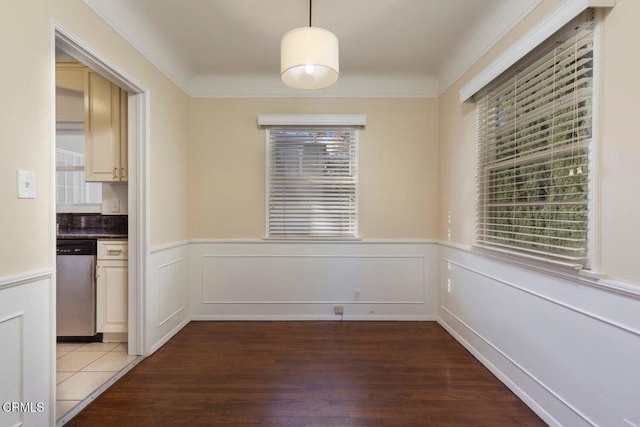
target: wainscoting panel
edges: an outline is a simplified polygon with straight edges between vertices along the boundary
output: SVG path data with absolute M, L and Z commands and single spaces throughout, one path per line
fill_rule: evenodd
M 514 265 L 473 251 L 440 246 L 440 293 L 439 315 L 441 324 L 508 385 L 549 424 L 567 426 L 612 425 L 627 426 L 640 425 L 640 408 L 637 404 L 640 384 L 640 363 L 637 356 L 640 352 L 640 298 L 603 289 L 576 278 L 571 279 Z
M 161 326 L 168 322 L 173 318 L 186 309 L 187 296 L 186 281 L 186 259 L 183 257 L 158 266 L 159 286 L 159 295 L 160 295 L 157 326 Z
M 423 283 L 424 259 L 420 257 L 359 257 L 345 256 L 341 257 L 323 256 L 203 256 L 203 295 L 202 300 L 203 304 L 224 303 L 293 303 L 338 302 L 353 301 L 355 289 L 360 289 L 360 301 L 384 303 L 394 301 L 404 303 L 424 303 Z M 401 283 L 397 290 L 388 284 Z M 394 277 L 393 273 L 400 274 Z
M 149 260 L 149 277 L 147 301 L 147 333 L 146 354 L 153 353 L 189 322 L 189 312 L 187 304 L 188 287 L 187 272 L 188 243 L 184 242 L 178 244 L 152 250 Z
M 276 243 L 272 242 L 221 242 L 212 241 L 191 243 L 189 275 L 191 311 L 194 319 L 262 319 L 266 320 L 285 319 L 360 319 L 435 320 L 435 245 L 423 242 Z M 333 305 L 344 305 L 344 316 L 336 316 L 333 311 Z
M 23 313 L 21 312 L 0 319 L 0 342 L 3 343 L 3 350 L 0 354 L 0 392 L 0 403 L 5 404 L 5 402 L 23 402 L 23 364 L 24 357 L 22 340 L 24 335 L 23 324 Z M 19 412 L 8 412 L 4 410 L 7 408 L 1 408 L 4 420 L 2 425 L 15 426 L 23 425 L 23 414 Z
M 51 367 L 55 365 L 53 348 L 54 343 L 53 330 L 50 326 L 52 289 L 51 271 L 35 272 L 12 278 L 0 278 L 0 358 L 0 426 L 50 426 L 54 410 L 54 402 Z

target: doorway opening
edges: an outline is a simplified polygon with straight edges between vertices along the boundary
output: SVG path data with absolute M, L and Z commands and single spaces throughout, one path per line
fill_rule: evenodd
M 52 189 L 54 196 L 51 221 L 56 223 L 56 244 L 52 251 L 56 256 L 55 292 L 52 301 L 52 324 L 57 324 L 56 330 L 52 329 L 53 356 L 56 361 L 52 394 L 56 399 L 56 424 L 61 425 L 68 421 L 149 353 L 145 339 L 145 293 L 147 254 L 147 226 L 148 92 L 125 75 L 71 33 L 54 23 L 53 27 L 52 66 L 56 73 L 55 104 L 56 133 L 52 149 Z M 81 288 L 67 288 L 77 280 L 84 283 L 83 288 L 93 293 L 95 299 L 86 298 L 83 322 L 66 315 L 69 307 L 78 304 L 67 295 L 79 295 Z M 63 252 L 81 240 L 85 242 L 82 247 L 82 257 Z M 75 263 L 82 258 L 86 277 L 79 279 L 74 278 Z M 110 134 L 106 144 L 101 139 Z M 66 293 L 60 291 L 67 286 Z

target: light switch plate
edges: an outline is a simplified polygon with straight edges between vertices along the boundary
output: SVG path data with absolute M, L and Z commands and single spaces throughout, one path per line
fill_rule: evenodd
M 35 171 L 17 170 L 17 197 L 23 199 L 32 199 L 36 197 L 35 188 Z

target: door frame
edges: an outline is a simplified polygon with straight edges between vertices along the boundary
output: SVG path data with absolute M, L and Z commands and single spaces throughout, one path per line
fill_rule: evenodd
M 149 238 L 149 136 L 150 110 L 149 105 L 150 91 L 142 86 L 59 23 L 52 21 L 51 66 L 55 77 L 55 47 L 71 55 L 96 72 L 128 92 L 128 146 L 129 172 L 128 176 L 129 240 L 129 286 L 128 319 L 129 354 L 146 356 L 150 353 L 146 330 L 146 318 L 147 306 L 146 293 Z M 56 215 L 55 194 L 55 155 L 52 154 L 52 216 L 55 222 Z M 53 103 L 52 126 L 53 132 L 51 153 L 55 153 L 55 78 L 52 91 Z M 55 261 L 56 224 L 52 225 L 53 243 L 52 254 Z M 55 296 L 52 300 L 52 322 L 55 326 L 56 312 Z M 53 343 L 55 356 L 55 327 L 53 333 Z M 55 274 L 53 287 L 55 291 Z M 53 366 L 55 377 L 55 362 Z M 55 394 L 55 380 L 53 388 Z

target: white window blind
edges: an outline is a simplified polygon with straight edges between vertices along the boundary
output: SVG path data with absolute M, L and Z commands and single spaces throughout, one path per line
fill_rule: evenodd
M 273 127 L 268 130 L 268 226 L 268 237 L 291 238 L 350 238 L 357 237 L 357 130 L 353 127 Z
M 56 148 L 56 204 L 61 205 L 86 204 L 98 204 L 102 203 L 102 183 L 92 182 L 85 182 L 85 157 L 84 153 L 58 148 Z
M 477 95 L 478 177 L 477 245 L 487 248 L 569 264 L 577 268 L 585 266 L 588 258 L 589 196 L 589 160 L 592 131 L 593 67 L 593 23 L 572 24 L 552 37 L 550 41 L 508 70 Z

